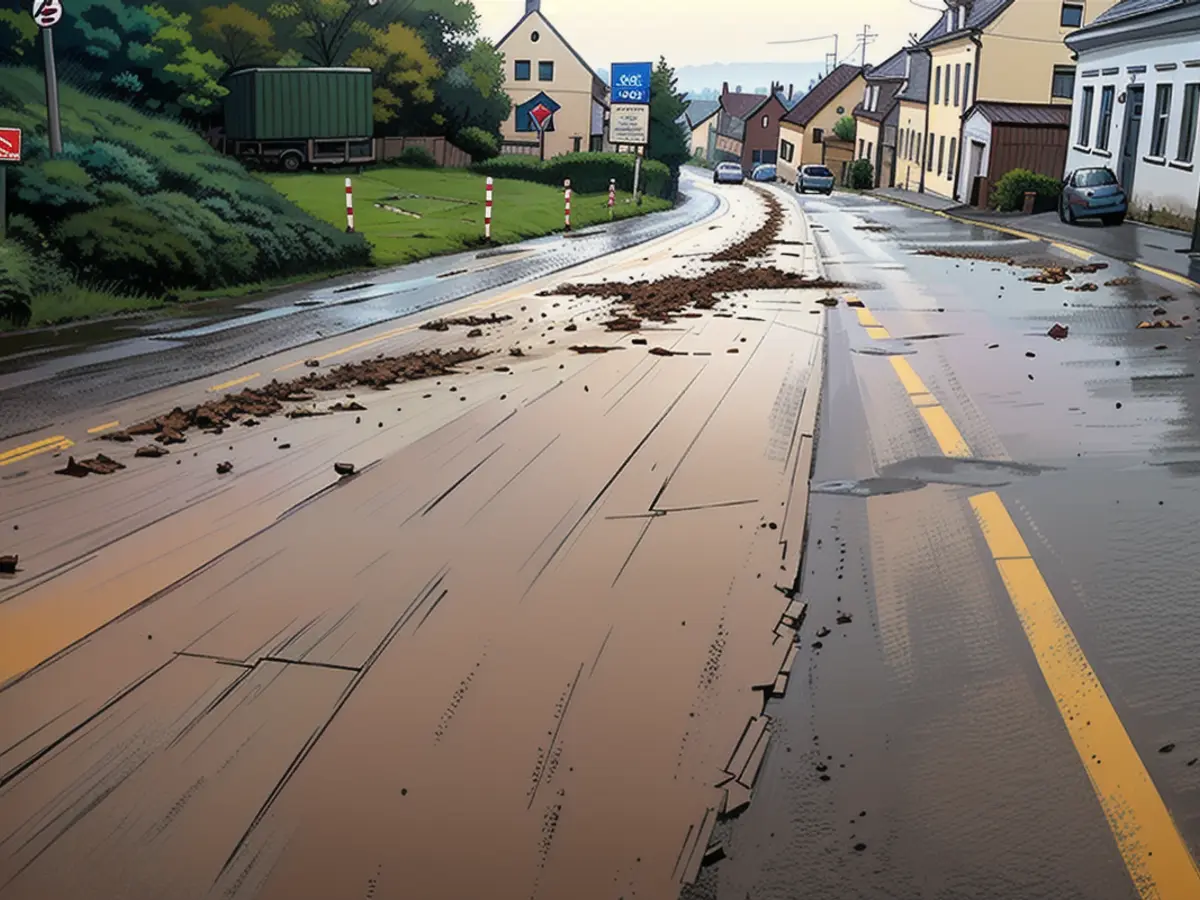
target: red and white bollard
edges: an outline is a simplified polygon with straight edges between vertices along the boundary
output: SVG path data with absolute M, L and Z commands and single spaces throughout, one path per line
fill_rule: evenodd
M 571 229 L 571 183 L 568 178 L 565 182 L 565 229 L 568 233 Z
M 485 240 L 491 241 L 491 229 L 493 205 L 493 179 L 489 176 L 486 180 L 485 221 Z
M 614 211 L 616 194 L 615 179 L 610 179 L 610 187 L 608 201 L 608 207 L 610 215 L 610 219 L 614 216 Z
M 353 209 L 352 186 L 351 178 L 347 177 L 345 181 L 346 206 L 347 224 L 346 233 L 354 233 L 354 214 Z

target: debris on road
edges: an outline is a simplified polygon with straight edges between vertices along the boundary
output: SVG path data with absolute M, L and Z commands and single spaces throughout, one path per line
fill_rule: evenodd
M 305 366 L 309 368 L 319 368 L 321 364 L 319 360 L 315 359 L 309 359 L 305 361 Z
M 334 466 L 335 473 L 341 477 L 347 477 L 356 473 L 355 465 L 351 463 L 341 462 L 337 462 Z
M 1136 279 L 1130 276 L 1122 276 L 1105 282 L 1105 286 L 1110 287 L 1128 286 L 1136 283 Z
M 1105 270 L 1109 268 L 1109 263 L 1098 262 L 1100 263 L 1087 263 L 1078 265 L 1070 269 L 1071 273 L 1084 274 L 1093 274 L 1099 271 Z
M 945 258 L 949 258 L 985 262 L 995 262 L 1014 266 L 1015 260 L 1011 257 L 1001 256 L 966 250 L 956 250 L 939 248 L 916 250 L 916 255 Z
M 285 399 L 289 402 L 306 402 L 313 401 L 317 399 L 316 395 L 311 392 L 305 391 L 295 391 L 288 394 Z
M 16 574 L 19 559 L 17 555 L 4 555 L 0 557 L 0 574 Z
M 1062 323 L 1055 323 L 1049 330 L 1047 333 L 1048 336 L 1056 340 L 1061 340 L 1066 338 L 1069 334 L 1069 327 L 1061 324 Z
M 642 327 L 642 320 L 625 315 L 620 315 L 612 319 L 601 324 L 607 331 L 614 332 L 622 332 L 637 331 Z
M 855 298 L 847 301 L 847 306 L 854 308 L 865 308 L 865 304 L 859 299 Z
M 1139 329 L 1179 328 L 1183 325 L 1168 319 L 1158 319 L 1153 321 L 1142 321 L 1136 327 Z
M 514 347 L 509 350 L 510 356 L 515 357 L 524 357 L 524 351 L 519 347 Z
M 564 327 L 564 332 L 574 332 L 578 330 L 578 326 L 574 323 L 570 323 Z
M 631 339 L 631 343 L 635 345 L 648 345 L 648 339 L 641 337 L 636 337 Z
M 366 407 L 355 401 L 347 403 L 339 401 L 328 408 L 332 412 L 358 412 L 365 411 Z
M 259 421 L 253 418 L 249 418 L 242 420 L 241 425 L 244 427 L 255 427 L 259 425 Z
M 1158 752 L 1162 754 L 1166 754 L 1172 752 L 1176 747 L 1175 743 L 1168 743 L 1160 747 Z
M 1076 286 L 1068 286 L 1065 290 L 1079 292 L 1094 292 L 1098 290 L 1098 284 L 1091 282 L 1085 282 Z
M 678 352 L 660 347 L 653 347 L 648 351 L 651 355 L 660 356 L 679 356 L 686 355 L 686 353 Z
M 231 462 L 225 461 L 217 465 L 216 469 L 217 475 L 222 475 L 227 474 L 233 470 L 233 466 Z
M 601 354 L 616 350 L 623 349 L 618 347 L 612 346 L 582 345 L 576 345 L 569 348 L 571 351 L 581 354 Z
M 283 443 L 278 445 L 278 450 L 286 450 L 291 449 L 292 445 L 289 443 Z
M 836 307 L 839 302 L 836 298 L 830 297 L 825 297 L 816 301 L 820 304 L 827 307 Z
M 816 633 L 816 637 L 821 638 L 827 637 L 832 631 L 826 626 L 822 626 Z
M 1024 355 L 1028 358 L 1036 358 L 1036 354 L 1032 351 L 1027 351 Z
M 159 458 L 163 456 L 168 455 L 170 451 L 160 444 L 148 444 L 137 449 L 134 455 L 139 458 Z
M 1156 307 L 1151 311 L 1154 316 L 1164 316 L 1167 314 L 1167 310 L 1160 306 Z
M 1058 266 L 1048 266 L 1042 268 L 1042 272 L 1026 277 L 1024 281 L 1043 284 L 1060 284 L 1066 281 L 1070 280 L 1070 275 L 1064 267 Z
M 767 206 L 767 217 L 764 225 L 746 238 L 709 257 L 708 261 L 717 262 L 741 261 L 749 258 L 763 256 L 778 238 L 784 221 L 784 213 L 782 205 L 772 196 L 764 192 L 760 193 Z
M 478 338 L 483 336 L 483 330 L 480 328 L 474 328 L 467 333 L 467 338 L 471 339 Z
M 119 431 L 100 436 L 100 440 L 125 443 L 131 442 L 135 439 L 131 434 Z
M 842 613 L 837 616 L 836 623 L 840 625 L 849 624 L 852 622 L 852 617 L 850 614 Z
M 513 320 L 513 316 L 493 314 L 487 317 L 470 316 L 433 320 L 420 326 L 421 330 L 444 332 L 453 326 L 459 326 L 473 328 L 477 328 L 487 325 L 496 325 Z
M 98 454 L 95 458 L 78 461 L 72 456 L 69 457 L 67 466 L 54 473 L 79 478 L 85 477 L 89 474 L 107 475 L 126 468 L 126 466 L 103 454 Z

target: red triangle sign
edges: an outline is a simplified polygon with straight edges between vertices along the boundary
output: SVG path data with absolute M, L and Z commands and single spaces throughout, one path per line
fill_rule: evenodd
M 553 114 L 553 111 L 543 104 L 539 103 L 528 113 L 539 130 L 544 130 L 546 126 Z

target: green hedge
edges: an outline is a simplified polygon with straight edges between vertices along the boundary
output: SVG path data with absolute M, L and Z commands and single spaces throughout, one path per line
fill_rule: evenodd
M 69 281 L 118 293 L 143 296 L 174 289 L 211 289 L 369 264 L 371 250 L 361 235 L 349 235 L 302 212 L 265 182 L 252 176 L 236 161 L 217 153 L 195 133 L 174 121 L 146 116 L 118 102 L 101 99 L 64 86 L 61 93 L 63 153 L 51 160 L 44 135 L 45 112 L 42 77 L 33 69 L 0 67 L 0 106 L 14 111 L 7 122 L 27 130 L 24 163 L 10 168 L 9 208 L 16 221 L 12 236 L 42 259 L 59 260 Z M 35 273 L 35 283 L 62 282 L 50 271 Z
M 0 245 L 0 319 L 6 319 L 16 325 L 23 325 L 28 322 L 31 312 L 32 288 L 32 263 L 29 252 L 15 241 L 2 241 Z
M 488 176 L 530 181 L 559 187 L 570 178 L 572 189 L 584 193 L 601 193 L 608 190 L 611 179 L 615 179 L 619 189 L 630 193 L 633 188 L 635 158 L 630 154 L 602 153 L 572 153 L 554 157 L 544 162 L 531 155 L 503 155 L 472 166 L 473 170 Z M 646 195 L 672 199 L 672 180 L 669 168 L 661 162 L 643 159 L 640 189 Z
M 869 160 L 861 158 L 853 161 L 850 165 L 848 175 L 850 188 L 860 190 L 870 189 L 874 187 L 874 178 L 873 167 Z
M 454 136 L 453 143 L 461 149 L 471 155 L 473 162 L 480 162 L 497 157 L 500 151 L 500 141 L 496 136 L 476 126 L 470 126 L 461 130 Z
M 1034 192 L 1037 196 L 1035 203 L 1035 212 L 1047 211 L 1056 207 L 1058 198 L 1061 192 L 1061 181 L 1053 177 L 1038 174 L 1026 169 L 1016 169 L 1008 172 L 997 181 L 990 194 L 990 204 L 999 211 L 1017 211 L 1023 208 L 1025 192 Z

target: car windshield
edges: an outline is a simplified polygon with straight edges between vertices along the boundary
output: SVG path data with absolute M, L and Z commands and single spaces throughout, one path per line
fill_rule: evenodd
M 830 170 L 821 166 L 810 166 L 805 171 L 806 175 L 814 177 L 831 177 L 832 175 Z
M 718 168 L 723 171 L 727 171 L 740 170 L 740 166 L 736 164 L 728 163 L 722 163 Z
M 1076 173 L 1074 184 L 1079 187 L 1093 187 L 1117 184 L 1116 176 L 1111 170 L 1104 168 L 1082 170 Z

